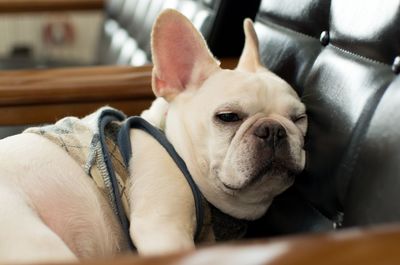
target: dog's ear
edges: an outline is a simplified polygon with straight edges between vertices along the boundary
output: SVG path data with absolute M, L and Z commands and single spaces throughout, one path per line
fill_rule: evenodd
M 152 85 L 154 93 L 158 96 L 164 97 L 168 101 L 172 100 L 178 93 L 188 88 L 197 88 L 214 72 L 219 69 L 219 62 L 215 60 L 208 48 L 204 39 L 188 19 L 179 12 L 172 9 L 167 9 L 160 14 L 153 27 L 152 36 L 152 60 L 154 64 L 152 80 Z
M 244 22 L 245 44 L 241 55 L 238 64 L 237 69 L 242 70 L 251 71 L 249 72 L 254 72 L 263 67 L 260 60 L 258 39 L 251 20 L 247 18 Z

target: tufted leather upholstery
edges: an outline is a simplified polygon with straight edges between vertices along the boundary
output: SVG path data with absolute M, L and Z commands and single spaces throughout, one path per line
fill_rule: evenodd
M 160 11 L 166 8 L 173 8 L 178 10 L 188 17 L 204 36 L 208 43 L 212 51 L 217 57 L 238 56 L 241 51 L 243 43 L 242 21 L 246 17 L 254 18 L 260 4 L 260 0 L 255 0 L 245 4 L 238 1 L 218 0 L 110 0 L 107 9 L 107 19 L 104 25 L 103 34 L 99 56 L 101 64 L 120 64 L 141 65 L 151 61 L 150 40 L 151 29 L 154 21 Z
M 295 185 L 276 200 L 262 220 L 255 223 L 249 234 L 260 236 L 311 231 L 331 230 L 337 227 L 357 226 L 400 221 L 400 114 L 398 110 L 400 102 L 400 2 L 396 0 L 381 1 L 345 0 L 263 0 L 256 21 L 256 30 L 259 37 L 263 62 L 272 70 L 289 82 L 298 92 L 307 106 L 309 118 L 309 129 L 306 142 L 306 149 L 308 157 L 305 171 L 296 181 Z

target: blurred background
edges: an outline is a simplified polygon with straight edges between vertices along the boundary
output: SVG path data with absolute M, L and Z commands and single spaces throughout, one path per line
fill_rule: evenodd
M 14 0 L 10 1 L 0 0 L 0 70 L 15 69 L 49 68 L 71 66 L 106 65 L 116 64 L 138 66 L 151 62 L 150 35 L 152 25 L 159 12 L 167 8 L 173 8 L 178 10 L 189 18 L 195 26 L 204 36 L 214 54 L 218 57 L 235 57 L 239 55 L 243 44 L 243 37 L 242 24 L 245 17 L 254 18 L 261 0 L 254 0 L 245 5 L 240 5 L 239 1 L 215 0 L 30 0 Z
M 98 43 L 100 39 L 102 25 L 105 17 L 102 11 L 53 12 L 0 14 L 0 66 L 1 70 L 8 69 L 34 68 L 86 65 L 95 64 L 98 51 Z

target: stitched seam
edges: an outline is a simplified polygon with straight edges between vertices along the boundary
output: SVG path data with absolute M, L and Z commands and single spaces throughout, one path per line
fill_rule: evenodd
M 315 37 L 299 31 L 297 31 L 291 28 L 286 27 L 282 25 L 281 25 L 262 17 L 258 17 L 258 21 L 262 23 L 262 24 L 266 24 L 272 27 L 275 27 L 281 30 L 294 33 L 310 39 L 316 40 L 320 43 L 319 39 Z M 373 59 L 354 52 L 344 49 L 332 44 L 330 41 L 329 43 L 326 47 L 321 44 L 319 45 L 324 46 L 321 48 L 327 47 L 329 46 L 342 52 L 345 53 L 352 55 L 377 64 L 391 67 L 391 64 L 390 64 Z M 330 31 L 331 30 L 327 29 L 329 34 L 330 34 Z
M 348 50 L 346 50 L 330 43 L 329 42 L 329 46 L 342 52 L 345 53 L 355 56 L 373 63 L 385 66 L 389 66 L 390 67 L 391 65 L 374 59 L 361 55 L 357 53 L 352 52 Z

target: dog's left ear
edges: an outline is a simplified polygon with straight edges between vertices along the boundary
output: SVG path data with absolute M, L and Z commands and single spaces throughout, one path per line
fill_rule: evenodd
M 164 97 L 167 101 L 171 100 L 182 91 L 188 88 L 195 88 L 200 87 L 204 80 L 208 78 L 213 73 L 219 69 L 219 62 L 215 60 L 208 48 L 204 39 L 201 35 L 188 19 L 176 10 L 171 9 L 167 9 L 160 14 L 153 27 L 152 38 L 152 60 L 154 64 L 152 80 L 152 85 L 154 93 L 158 96 Z
M 247 18 L 244 22 L 245 43 L 237 68 L 238 69 L 247 71 L 254 72 L 263 67 L 260 60 L 259 49 L 259 44 L 258 40 L 253 24 L 251 20 Z

